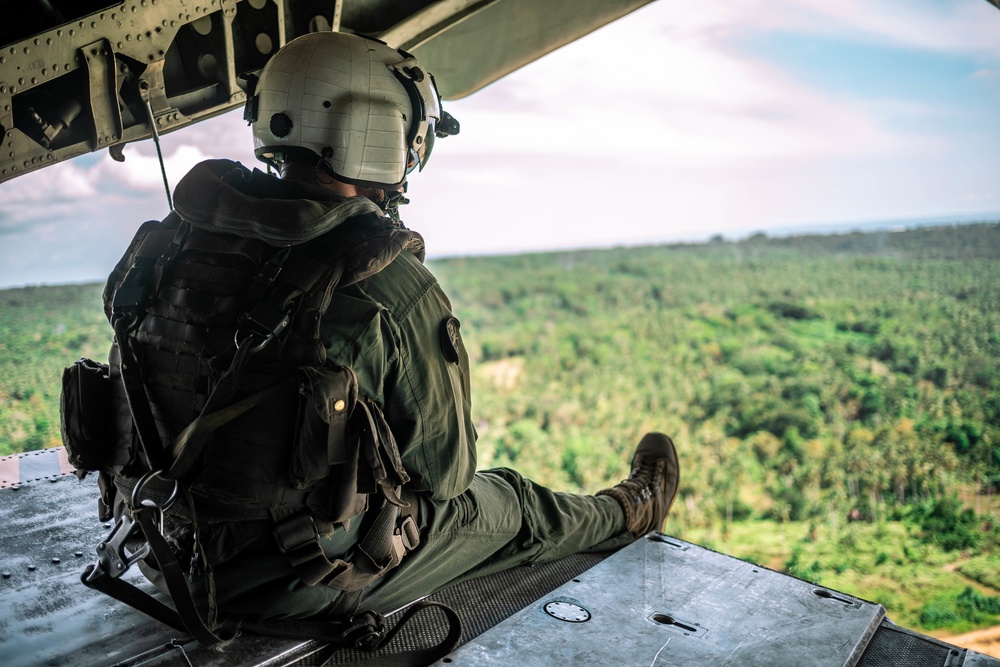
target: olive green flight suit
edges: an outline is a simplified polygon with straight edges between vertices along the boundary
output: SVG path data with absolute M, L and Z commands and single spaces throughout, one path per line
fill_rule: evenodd
M 623 514 L 615 499 L 549 491 L 507 468 L 476 472 L 476 434 L 471 417 L 468 357 L 457 330 L 449 301 L 430 272 L 410 252 L 405 252 L 378 274 L 335 294 L 321 329 L 331 362 L 351 367 L 357 374 L 360 394 L 379 400 L 398 444 L 411 481 L 406 488 L 417 493 L 421 545 L 394 570 L 368 587 L 360 608 L 387 612 L 453 583 L 527 563 L 541 563 L 586 550 L 618 547 L 634 539 L 626 530 Z M 302 583 L 268 537 L 233 560 L 214 568 L 220 608 L 226 612 L 280 618 L 319 616 L 334 608 L 340 592 L 322 585 L 310 587 Z M 354 520 L 348 529 L 320 539 L 329 558 L 342 557 L 356 541 L 360 520 Z

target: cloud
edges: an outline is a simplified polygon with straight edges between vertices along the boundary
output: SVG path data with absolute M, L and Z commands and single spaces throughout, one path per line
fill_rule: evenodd
M 983 0 L 962 0 L 947 2 L 938 2 L 931 0 L 842 0 L 833 4 L 820 0 L 778 0 L 773 11 L 780 13 L 789 6 L 801 6 L 806 11 L 797 13 L 799 17 L 808 16 L 808 21 L 776 21 L 776 27 L 858 38 L 873 39 L 883 43 L 945 53 L 983 54 L 994 58 L 1000 56 L 1000 12 Z M 796 15 L 794 12 L 784 12 L 784 16 Z
M 458 254 L 707 238 L 711 232 L 731 233 L 808 223 L 916 217 L 959 212 L 988 201 L 966 193 L 990 190 L 988 174 L 999 162 L 979 147 L 964 155 L 940 119 L 948 114 L 947 100 L 904 98 L 823 89 L 799 77 L 792 64 L 755 53 L 745 46 L 752 39 L 785 33 L 821 37 L 843 44 L 874 43 L 903 54 L 915 49 L 945 54 L 973 54 L 988 60 L 997 43 L 981 25 L 1000 25 L 1000 13 L 980 0 L 932 5 L 870 0 L 828 4 L 812 0 L 684 3 L 661 0 L 514 73 L 477 94 L 444 106 L 464 123 L 461 135 L 440 144 L 428 174 L 413 182 L 413 205 L 403 213 L 407 221 L 426 235 L 431 253 Z
M 125 151 L 125 162 L 119 163 L 107 157 L 92 168 L 101 180 L 101 186 L 104 191 L 119 187 L 123 187 L 133 191 L 152 192 L 163 192 L 164 188 L 162 175 L 158 157 L 154 154 L 150 155 L 143 151 Z M 164 166 L 169 179 L 173 184 L 194 165 L 208 156 L 197 146 L 188 144 L 181 144 L 168 153 L 164 153 Z
M 23 175 L 10 182 L 15 185 L 3 186 L 4 205 L 16 205 L 37 202 L 69 201 L 94 194 L 93 177 L 89 171 L 71 160 Z
M 13 181 L 3 184 L 3 202 L 0 211 L 0 234 L 10 234 L 29 229 L 48 221 L 70 218 L 81 211 L 81 202 L 94 201 L 96 193 L 92 172 L 70 161 L 57 164 L 19 177 Z
M 1000 79 L 1000 69 L 994 68 L 981 68 L 974 71 L 971 76 L 977 79 Z
M 830 37 L 947 53 L 984 54 L 993 57 L 1000 56 L 1000 41 L 996 38 L 1000 24 L 1000 12 L 983 0 L 952 0 L 946 3 L 935 0 L 841 0 L 837 2 L 822 0 L 753 0 L 745 2 L 711 3 L 681 3 L 674 0 L 659 0 L 643 10 L 666 17 L 667 21 L 660 23 L 664 36 L 670 39 L 695 39 L 718 46 L 724 45 L 739 34 L 784 32 Z
M 468 116 L 463 133 L 445 149 L 467 154 L 576 155 L 596 162 L 618 156 L 683 164 L 727 164 L 733 161 L 790 160 L 926 152 L 938 144 L 932 136 L 907 134 L 885 120 L 928 115 L 929 108 L 913 103 L 873 102 L 819 89 L 795 79 L 785 66 L 737 49 L 738 38 L 749 33 L 802 26 L 826 31 L 830 18 L 818 15 L 809 2 L 717 3 L 680 4 L 661 0 L 642 9 L 626 23 L 613 24 L 526 67 L 473 97 L 446 105 L 457 117 Z M 846 18 L 861 20 L 848 11 Z
M 128 201 L 151 194 L 162 195 L 164 188 L 160 165 L 152 139 L 135 144 L 127 145 L 124 150 L 125 162 L 115 162 L 107 152 L 87 156 L 87 160 L 70 160 L 19 177 L 3 187 L 3 200 L 0 233 L 7 229 L 63 218 L 109 205 L 126 205 Z M 251 131 L 238 119 L 238 114 L 230 113 L 160 138 L 165 168 L 171 188 L 196 164 L 205 159 L 224 156 L 229 148 L 236 159 L 253 160 Z

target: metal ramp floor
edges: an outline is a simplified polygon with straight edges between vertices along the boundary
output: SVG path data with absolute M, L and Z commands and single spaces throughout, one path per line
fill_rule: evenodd
M 451 587 L 431 597 L 453 606 L 464 622 L 463 644 L 440 662 L 448 667 L 494 665 L 669 665 L 925 667 L 1000 667 L 1000 661 L 894 626 L 880 606 L 667 536 L 652 534 L 610 556 L 581 554 L 540 566 L 520 568 Z M 69 477 L 59 449 L 0 459 L 0 663 L 7 667 L 76 665 L 305 666 L 365 660 L 373 654 L 331 649 L 320 642 L 266 638 L 245 633 L 223 651 L 203 649 L 190 639 L 79 583 L 79 576 L 108 527 L 96 521 L 96 483 Z M 423 611 L 378 655 L 425 646 L 444 635 L 437 610 Z M 144 581 L 137 572 L 128 576 L 136 584 Z

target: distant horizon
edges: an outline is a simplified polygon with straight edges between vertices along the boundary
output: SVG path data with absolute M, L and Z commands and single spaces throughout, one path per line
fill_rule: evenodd
M 470 258 L 507 257 L 561 253 L 628 249 L 632 248 L 707 245 L 720 236 L 725 242 L 740 243 L 762 233 L 768 238 L 791 238 L 811 236 L 838 236 L 858 233 L 867 234 L 886 231 L 905 231 L 923 228 L 984 224 L 1000 224 L 1000 211 L 991 213 L 861 222 L 817 224 L 809 224 L 798 227 L 782 227 L 761 229 L 742 233 L 738 235 L 728 235 L 715 233 L 701 239 L 652 240 L 645 242 L 640 241 L 620 244 L 530 249 L 519 251 L 431 255 L 427 256 L 427 262 L 443 261 Z M 105 282 L 105 276 L 91 279 L 61 281 L 0 284 L 0 291 L 39 287 L 52 287 L 97 284 Z
M 837 222 L 825 224 L 811 224 L 773 228 L 769 230 L 759 230 L 770 235 L 783 236 L 815 235 L 833 235 L 860 232 L 865 233 L 886 230 L 894 230 L 899 227 L 906 229 L 941 226 L 972 224 L 987 224 L 1000 222 L 1000 211 L 948 216 L 934 216 L 850 222 Z M 760 232 L 752 232 L 750 236 Z M 781 233 L 788 230 L 789 234 Z
M 637 247 L 710 244 L 713 239 L 721 237 L 728 242 L 740 242 L 762 233 L 769 238 L 792 238 L 800 236 L 832 236 L 883 231 L 904 231 L 918 228 L 1000 223 L 1000 211 L 977 214 L 960 214 L 952 216 L 934 216 L 850 222 L 808 223 L 798 226 L 769 227 L 752 230 L 740 230 L 736 233 L 727 234 L 718 232 L 673 239 L 654 239 L 616 244 L 569 246 L 520 250 L 438 254 L 428 254 L 429 261 L 475 257 L 511 256 L 594 250 L 606 250 Z

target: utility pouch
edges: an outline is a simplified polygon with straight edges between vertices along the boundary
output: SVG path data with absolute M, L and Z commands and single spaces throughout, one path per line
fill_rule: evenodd
M 77 469 L 77 475 L 81 477 L 88 471 L 98 470 L 109 463 L 112 444 L 109 431 L 112 419 L 110 397 L 112 388 L 108 365 L 82 358 L 64 370 L 60 400 L 60 424 L 62 440 L 70 463 Z
M 330 475 L 331 467 L 347 464 L 354 468 L 357 458 L 357 445 L 348 442 L 347 433 L 348 419 L 357 401 L 357 380 L 352 370 L 341 366 L 325 367 L 300 367 L 297 371 L 299 398 L 296 430 L 292 446 L 289 474 L 290 479 L 297 489 L 304 490 Z

